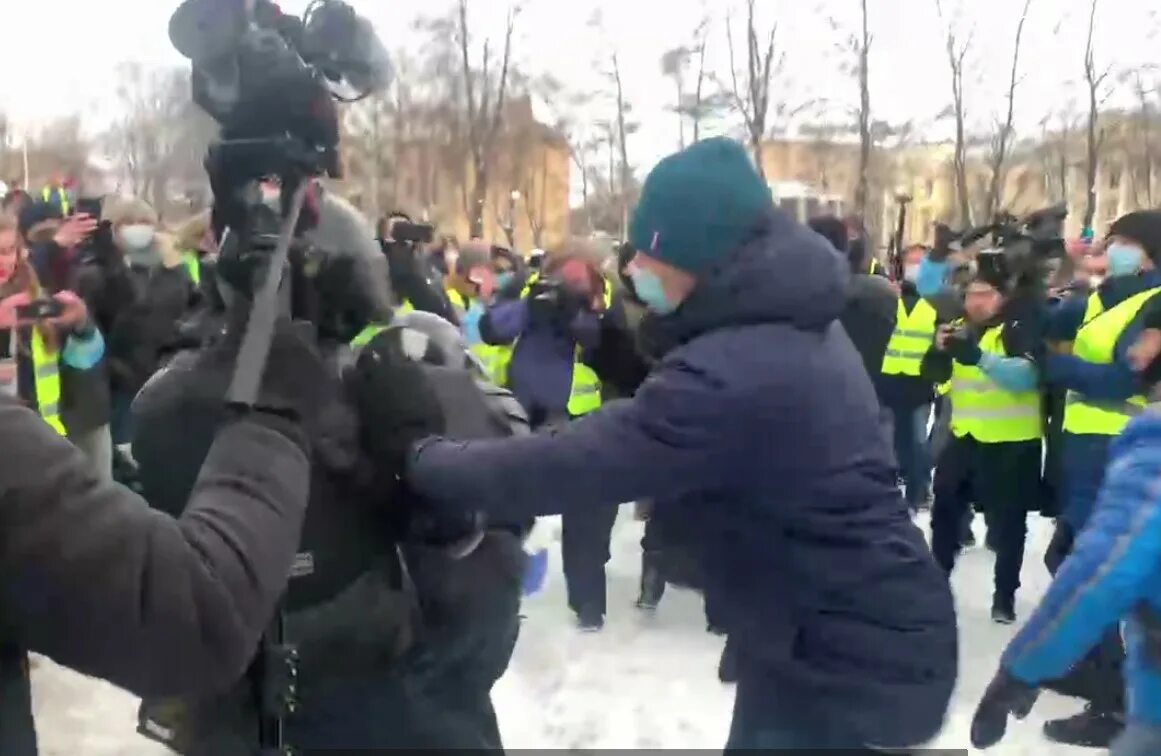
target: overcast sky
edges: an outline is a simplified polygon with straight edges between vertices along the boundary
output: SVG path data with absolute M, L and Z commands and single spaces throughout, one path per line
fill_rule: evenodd
M 182 61 L 169 45 L 165 25 L 177 0 L 0 0 L 0 22 L 6 30 L 7 73 L 0 78 L 0 106 L 20 125 L 35 125 L 57 116 L 82 112 L 90 130 L 99 130 L 107 119 L 116 63 L 132 59 L 171 65 Z M 631 160 L 643 171 L 677 146 L 677 118 L 665 109 L 674 100 L 672 83 L 661 75 L 659 59 L 665 50 L 688 40 L 707 7 L 714 8 L 710 55 L 720 76 L 728 71 L 723 14 L 735 0 L 523 0 L 516 45 L 517 60 L 529 73 L 550 72 L 577 88 L 599 86 L 596 60 L 614 47 L 619 51 L 627 94 L 643 127 L 630 141 Z M 948 127 L 931 121 L 950 101 L 949 72 L 934 0 L 868 0 L 872 35 L 872 106 L 875 117 L 894 122 L 913 119 L 934 139 L 945 135 Z M 849 30 L 858 23 L 859 0 L 758 0 L 763 24 L 779 23 L 779 42 L 787 53 L 787 70 L 775 83 L 775 96 L 794 102 L 809 97 L 829 100 L 827 120 L 850 120 L 842 112 L 857 101 L 856 81 L 842 73 L 831 18 Z M 1017 98 L 1017 122 L 1028 135 L 1047 111 L 1084 98 L 1080 85 L 1089 0 L 1033 0 L 1022 52 L 1022 83 Z M 944 0 L 944 8 L 964 34 L 975 29 L 967 85 L 969 121 L 983 125 L 1003 109 L 1011 49 L 1022 0 Z M 1095 48 L 1098 67 L 1112 65 L 1119 71 L 1161 62 L 1155 0 L 1100 0 Z M 388 48 L 415 45 L 410 33 L 412 19 L 450 7 L 450 0 L 349 0 L 359 12 L 371 18 Z M 507 0 L 471 0 L 477 34 L 500 35 Z M 585 23 L 599 8 L 608 34 L 603 39 Z M 299 13 L 307 0 L 283 0 L 283 9 Z

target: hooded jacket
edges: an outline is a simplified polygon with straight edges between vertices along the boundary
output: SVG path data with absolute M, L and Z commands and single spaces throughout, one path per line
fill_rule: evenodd
M 618 401 L 550 433 L 497 441 L 428 441 L 418 449 L 408 473 L 413 487 L 437 506 L 453 508 L 470 504 L 494 515 L 528 516 L 648 498 L 680 509 L 700 534 L 709 595 L 723 607 L 723 619 L 743 658 L 741 681 L 779 705 L 846 722 L 867 744 L 909 746 L 932 737 L 941 725 L 956 674 L 956 625 L 949 585 L 934 562 L 895 485 L 893 455 L 880 429 L 876 396 L 858 355 L 837 320 L 844 304 L 849 277 L 847 262 L 821 238 L 774 210 L 754 237 L 708 269 L 686 301 L 670 316 L 648 319 L 643 326 L 661 358 L 633 399 Z

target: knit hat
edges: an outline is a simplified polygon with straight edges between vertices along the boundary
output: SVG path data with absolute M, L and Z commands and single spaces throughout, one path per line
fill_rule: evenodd
M 1108 236 L 1120 236 L 1138 243 L 1142 246 L 1148 258 L 1155 263 L 1161 263 L 1161 210 L 1146 210 L 1128 213 L 1115 221 L 1108 230 Z
M 693 274 L 699 273 L 744 243 L 752 236 L 760 221 L 774 206 L 770 191 L 755 169 L 748 155 L 739 143 L 720 137 L 701 141 L 662 160 L 650 173 L 645 182 L 630 225 L 629 241 L 635 249 L 651 257 Z

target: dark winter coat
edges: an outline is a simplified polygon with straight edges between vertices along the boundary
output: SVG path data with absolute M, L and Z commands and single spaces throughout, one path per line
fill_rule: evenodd
M 163 354 L 179 340 L 179 327 L 182 319 L 197 302 L 199 294 L 184 265 L 178 264 L 171 267 L 158 266 L 150 269 L 118 267 L 103 269 L 102 274 L 91 281 L 96 290 L 88 288 L 78 293 L 88 301 L 90 297 L 103 302 L 97 321 L 106 320 L 106 359 L 113 391 L 133 396 L 160 366 Z
M 308 464 L 302 449 L 279 432 L 253 419 L 234 423 L 218 436 L 186 513 L 178 520 L 159 513 L 126 489 L 93 476 L 89 460 L 30 411 L 11 399 L 0 398 L 0 605 L 3 638 L 87 674 L 107 679 L 139 695 L 202 694 L 229 686 L 244 670 L 287 579 L 307 502 Z
M 618 401 L 553 432 L 499 441 L 426 443 L 420 447 L 409 471 L 410 484 L 438 507 L 476 506 L 493 513 L 540 515 L 631 500 L 682 501 L 685 515 L 697 521 L 709 577 L 707 591 L 723 605 L 727 628 L 745 660 L 741 683 L 773 700 L 823 710 L 823 715 L 845 722 L 868 743 L 897 747 L 924 741 L 938 732 L 955 682 L 957 643 L 951 591 L 909 514 L 896 485 L 892 453 L 880 429 L 877 397 L 855 350 L 836 320 L 844 304 L 849 275 L 846 262 L 819 237 L 775 212 L 758 236 L 705 274 L 692 294 L 673 315 L 646 324 L 664 355 L 632 400 Z
M 839 319 L 845 331 L 861 357 L 868 376 L 873 380 L 879 376 L 884 356 L 896 324 L 898 296 L 888 279 L 872 274 L 853 274 L 851 278 L 845 305 Z

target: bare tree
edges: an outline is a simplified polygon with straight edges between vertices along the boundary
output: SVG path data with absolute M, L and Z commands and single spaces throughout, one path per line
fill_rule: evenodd
M 767 135 L 771 84 L 774 74 L 782 69 L 785 59 L 784 52 L 775 59 L 775 43 L 777 24 L 773 24 L 764 38 L 764 46 L 760 41 L 755 10 L 756 0 L 747 0 L 747 16 L 745 36 L 746 46 L 745 70 L 739 78 L 735 56 L 735 49 L 731 15 L 726 16 L 726 34 L 729 51 L 731 86 L 730 91 L 735 109 L 742 116 L 750 148 L 759 173 L 765 179 L 763 144 Z
M 676 91 L 676 100 L 672 109 L 676 113 L 679 127 L 679 148 L 684 149 L 686 145 L 685 132 L 685 116 L 683 110 L 686 97 L 684 83 L 686 70 L 691 60 L 691 51 L 689 47 L 682 45 L 668 50 L 661 56 L 661 66 L 662 74 L 673 81 Z
M 683 109 L 692 122 L 692 139 L 694 143 L 700 141 L 702 122 L 709 116 L 723 108 L 724 102 L 721 96 L 706 96 L 705 87 L 708 76 L 706 68 L 706 54 L 708 43 L 710 26 L 708 19 L 703 19 L 695 33 L 696 40 L 694 49 L 697 56 L 697 72 L 694 91 L 688 101 L 683 104 Z
M 621 69 L 617 51 L 615 47 L 610 57 L 611 66 L 610 73 L 611 80 L 615 87 L 615 114 L 616 138 L 619 155 L 619 184 L 621 203 L 621 219 L 619 229 L 619 236 L 622 240 L 627 237 L 630 205 L 630 196 L 628 190 L 630 183 L 631 171 L 627 141 L 627 137 L 636 131 L 638 125 L 627 119 L 631 108 L 625 97 Z
M 1006 163 L 1013 140 L 1014 126 L 1014 97 L 1019 79 L 1019 60 L 1023 31 L 1029 10 L 1031 0 L 1026 0 L 1016 29 L 1007 97 L 1007 111 L 1005 121 L 998 125 L 991 141 L 991 153 L 989 157 L 990 177 L 985 206 L 985 217 L 992 218 L 1003 201 L 1003 193 L 1006 174 Z
M 182 69 L 153 69 L 138 63 L 124 63 L 119 68 L 116 95 L 120 108 L 120 117 L 108 134 L 109 145 L 124 167 L 131 191 L 152 203 L 159 213 L 164 213 L 175 182 L 187 183 L 204 180 L 201 166 L 206 145 L 216 129 L 211 121 L 194 106 L 189 96 L 188 74 Z
M 869 184 L 868 174 L 871 160 L 872 140 L 871 128 L 872 120 L 869 81 L 869 53 L 872 39 L 869 30 L 867 0 L 861 0 L 861 17 L 862 21 L 861 34 L 855 38 L 854 44 L 858 57 L 858 77 L 860 96 L 858 114 L 858 126 L 860 142 L 858 176 L 856 184 L 854 201 L 856 214 L 864 218 L 868 200 Z
M 951 114 L 955 120 L 955 143 L 953 165 L 960 224 L 970 224 L 972 220 L 970 197 L 967 178 L 967 150 L 965 124 L 964 81 L 964 64 L 974 38 L 974 29 L 961 41 L 953 19 L 945 19 L 941 0 L 935 0 L 938 14 L 945 27 L 945 48 L 951 74 L 952 98 Z
M 1147 84 L 1140 70 L 1134 72 L 1133 88 L 1137 101 L 1136 125 L 1138 133 L 1137 138 L 1141 147 L 1136 159 L 1138 167 L 1134 177 L 1134 198 L 1138 206 L 1154 207 L 1154 187 L 1157 157 L 1154 130 L 1156 116 L 1154 106 L 1158 87 Z M 1144 197 L 1142 202 L 1142 187 L 1144 191 Z
M 462 77 L 467 139 L 472 164 L 471 189 L 465 191 L 467 202 L 465 209 L 469 219 L 470 235 L 477 238 L 483 235 L 483 211 L 486 202 L 495 147 L 507 99 L 511 72 L 513 31 L 519 8 L 515 6 L 509 7 L 499 72 L 494 75 L 491 69 L 492 64 L 490 39 L 484 42 L 480 68 L 474 68 L 471 61 L 470 48 L 471 38 L 468 21 L 468 0 L 459 0 L 456 32 L 462 59 Z
M 1084 213 L 1082 219 L 1084 230 L 1092 229 L 1096 210 L 1096 186 L 1100 155 L 1104 142 L 1104 133 L 1098 129 L 1101 108 L 1108 96 L 1101 91 L 1111 70 L 1111 65 L 1098 72 L 1095 62 L 1093 40 L 1098 0 L 1091 0 L 1084 61 L 1084 72 L 1088 98 L 1088 115 L 1086 131 L 1086 196 Z

